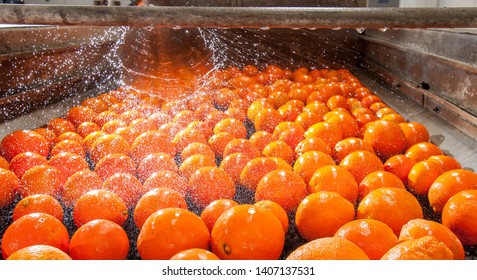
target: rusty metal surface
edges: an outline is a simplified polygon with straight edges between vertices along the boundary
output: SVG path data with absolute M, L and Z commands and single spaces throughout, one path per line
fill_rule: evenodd
M 334 8 L 312 7 L 186 7 L 164 6 L 123 7 L 109 6 L 61 6 L 39 5 L 4 5 L 0 11 L 0 23 L 23 24 L 80 25 L 125 26 L 152 26 L 188 28 L 193 27 L 228 28 L 438 28 L 477 27 L 477 8 Z

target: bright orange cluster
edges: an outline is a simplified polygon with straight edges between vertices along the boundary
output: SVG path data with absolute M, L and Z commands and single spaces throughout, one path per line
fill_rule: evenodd
M 124 87 L 86 99 L 69 110 L 64 117 L 52 119 L 45 127 L 14 132 L 4 137 L 0 145 L 0 219 L 13 221 L 0 230 L 3 259 L 52 258 L 77 259 L 465 259 L 464 246 L 477 245 L 477 174 L 462 168 L 460 163 L 431 142 L 429 132 L 421 123 L 408 121 L 367 88 L 346 69 L 335 70 L 298 68 L 293 71 L 272 65 L 260 70 L 251 64 L 242 68 L 232 67 L 214 71 L 201 89 L 185 100 L 168 101 L 155 94 Z M 432 208 L 434 216 L 426 214 L 422 207 Z M 442 223 L 430 219 L 442 215 Z

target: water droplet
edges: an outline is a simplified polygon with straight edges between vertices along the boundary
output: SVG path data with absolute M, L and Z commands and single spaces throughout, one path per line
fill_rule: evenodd
M 357 30 L 356 31 L 361 34 L 364 33 L 365 29 L 366 28 L 360 27 L 355 29 Z

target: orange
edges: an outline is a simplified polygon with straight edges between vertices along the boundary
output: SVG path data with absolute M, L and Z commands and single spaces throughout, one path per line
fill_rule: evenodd
M 292 164 L 294 160 L 294 152 L 291 147 L 284 142 L 282 141 L 274 141 L 270 143 L 263 149 L 262 154 L 262 155 L 266 157 L 276 157 L 281 158 L 287 162 L 287 163 Z
M 10 167 L 10 164 L 4 157 L 0 156 L 0 168 L 7 169 L 11 168 Z
M 65 184 L 64 188 L 62 192 L 62 201 L 64 205 L 68 208 L 73 207 L 79 197 L 91 190 L 101 189 L 103 182 L 97 173 L 89 170 L 82 170 L 75 173 L 68 178 Z
M 25 152 L 23 153 L 18 154 L 10 161 L 9 170 L 11 171 L 20 179 L 21 179 L 25 172 L 31 168 L 35 166 L 48 164 L 48 160 L 43 156 L 39 154 L 32 152 Z
M 361 99 L 361 102 L 364 107 L 370 108 L 372 104 L 376 103 L 377 102 L 382 102 L 382 100 L 377 96 L 373 94 L 368 94 L 370 95 L 367 95 Z
M 213 158 L 215 157 L 215 153 L 213 151 L 207 143 L 195 142 L 193 142 L 186 146 L 180 154 L 181 160 L 183 161 L 189 157 L 190 156 L 196 154 L 202 154 L 207 155 Z
M 247 162 L 243 168 L 240 174 L 240 184 L 246 188 L 250 190 L 255 191 L 259 182 L 262 178 L 264 176 L 269 172 L 278 169 L 279 167 L 276 161 L 271 158 L 267 157 L 257 157 L 259 158 L 254 158 Z
M 105 180 L 103 184 L 103 189 L 108 190 L 118 195 L 124 202 L 128 208 L 134 207 L 142 195 L 142 185 L 138 179 L 135 176 L 128 173 L 116 173 Z
M 223 158 L 220 164 L 219 168 L 223 170 L 227 173 L 234 183 L 237 186 L 240 182 L 240 175 L 242 171 L 245 166 L 250 160 L 248 156 L 243 153 L 237 152 L 239 153 L 234 153 L 230 154 Z
M 285 169 L 280 169 L 271 171 L 261 178 L 256 188 L 255 195 L 255 201 L 257 202 L 261 200 L 270 200 L 279 204 L 283 209 L 289 213 L 295 210 L 299 204 L 307 195 L 307 187 L 302 177 L 293 171 Z
M 422 160 L 427 160 L 430 156 L 437 155 L 442 155 L 443 151 L 436 145 L 430 142 L 422 142 L 415 144 L 406 150 L 405 155 L 410 158 L 411 158 L 417 162 L 424 161 Z
M 175 156 L 176 152 L 175 145 L 168 140 L 168 136 L 164 133 L 159 131 L 149 131 L 143 133 L 136 138 L 131 146 L 131 157 L 137 165 L 144 159 L 144 158 L 150 154 L 155 153 L 165 153 L 173 157 Z
M 183 251 L 179 252 L 170 258 L 170 260 L 220 260 L 215 254 L 205 249 L 194 248 L 192 249 L 187 249 Z
M 79 171 L 89 169 L 89 165 L 85 158 L 73 153 L 66 152 L 62 152 L 52 156 L 49 160 L 47 164 L 59 170 L 63 174 L 64 178 L 68 179 L 71 175 Z
M 33 245 L 21 249 L 16 251 L 7 258 L 7 260 L 72 260 L 70 256 L 61 250 L 55 247 L 48 245 Z
M 85 224 L 78 228 L 71 238 L 69 249 L 69 255 L 74 260 L 125 260 L 129 251 L 129 239 L 124 229 L 117 224 L 108 220 L 96 219 Z
M 221 120 L 225 118 L 228 118 L 227 114 L 225 112 L 217 110 L 212 110 L 203 120 L 209 127 L 214 128 L 217 123 Z
M 352 152 L 362 150 L 368 151 L 374 153 L 374 151 L 370 144 L 362 139 L 354 137 L 348 137 L 336 143 L 332 150 L 333 152 L 333 157 L 337 163 L 341 162 L 344 158 L 345 157 Z
M 51 166 L 47 165 L 38 165 L 28 170 L 23 176 L 20 182 L 20 186 L 18 192 L 22 198 L 34 194 L 47 194 L 59 199 L 62 190 L 65 184 L 65 178 L 61 171 Z
M 453 254 L 451 250 L 444 244 L 446 243 L 441 242 L 432 236 L 425 236 L 416 239 L 412 239 L 404 241 L 398 244 L 393 247 L 382 256 L 381 260 L 453 260 Z
M 104 124 L 112 120 L 119 120 L 120 116 L 118 113 L 110 110 L 106 111 L 104 111 L 98 114 L 94 117 L 93 122 L 97 124 L 100 128 L 104 126 Z
M 140 198 L 138 202 L 134 208 L 134 221 L 137 227 L 137 228 L 141 229 L 147 218 L 152 214 L 157 211 L 161 209 L 168 208 L 178 208 L 187 209 L 187 204 L 182 194 L 175 190 L 171 188 L 167 187 L 158 187 L 151 190 L 147 192 Z
M 209 156 L 201 154 L 196 154 L 198 155 L 193 155 L 184 160 L 179 167 L 180 174 L 186 178 L 188 180 L 195 171 L 202 167 L 206 167 L 207 166 L 212 167 L 216 167 L 216 165 L 215 158 L 213 158 Z
M 402 226 L 412 219 L 423 218 L 423 211 L 417 199 L 410 193 L 406 190 L 397 188 L 389 188 L 385 187 L 376 189 L 368 193 L 360 202 L 357 209 L 357 218 L 360 219 L 366 218 L 378 220 L 388 225 L 397 236 L 400 233 Z
M 137 241 L 137 249 L 142 260 L 162 259 L 165 260 L 184 250 L 188 249 L 197 248 L 208 249 L 210 241 L 210 234 L 202 219 L 195 214 L 185 209 L 177 208 L 165 208 L 155 212 L 148 217 L 141 229 Z
M 347 106 L 347 102 L 346 97 L 345 97 L 341 95 L 332 95 L 326 102 L 326 104 L 329 109 L 332 110 L 339 107 L 344 108 L 348 107 Z
M 50 245 L 59 249 L 64 252 L 68 252 L 69 238 L 68 232 L 65 226 L 56 218 L 46 213 L 31 213 L 21 217 L 8 226 L 2 237 L 1 249 L 3 258 L 5 259 L 18 250 L 33 245 Z
M 355 179 L 358 184 L 363 180 L 365 176 L 374 171 L 383 170 L 383 165 L 380 159 L 373 153 L 369 151 L 360 150 L 352 152 L 343 158 L 339 165 L 347 169 L 353 175 Z
M 329 112 L 329 110 L 326 105 L 322 102 L 316 101 L 312 101 L 314 102 L 307 102 L 307 105 L 303 108 L 303 112 L 311 112 L 315 114 L 316 114 L 322 118 L 323 118 L 325 114 Z
M 220 132 L 220 133 L 212 135 L 208 140 L 207 142 L 214 152 L 216 157 L 222 157 L 226 146 L 231 140 L 235 139 L 235 138 L 232 134 L 225 132 Z
M 460 163 L 454 158 L 450 156 L 446 155 L 433 155 L 428 158 L 428 161 L 433 162 L 440 164 L 443 171 L 444 172 L 456 169 L 462 169 L 462 167 Z
M 305 130 L 301 127 L 295 122 L 296 125 L 285 129 L 277 134 L 276 139 L 277 140 L 285 142 L 293 151 L 299 143 L 306 138 L 304 136 Z M 275 130 L 274 133 L 275 135 Z
M 223 154 L 222 156 L 225 157 L 230 154 L 240 152 L 244 154 L 248 157 L 252 159 L 260 156 L 260 152 L 256 146 L 249 140 L 247 139 L 236 138 L 227 143 L 227 144 L 224 149 Z
M 236 191 L 234 183 L 228 174 L 220 168 L 210 166 L 200 168 L 191 175 L 188 182 L 189 188 L 189 193 L 192 203 L 202 209 L 215 200 L 224 198 L 231 199 L 235 196 Z
M 252 102 L 250 105 L 247 109 L 247 117 L 250 121 L 254 122 L 257 114 L 260 110 L 267 108 L 273 108 L 273 105 L 265 98 L 261 98 Z
M 184 198 L 188 191 L 188 185 L 187 178 L 181 175 L 174 171 L 168 170 L 159 170 L 151 174 L 148 178 L 143 184 L 142 189 L 142 193 L 144 194 L 149 191 L 155 188 L 165 187 L 170 188 L 174 190 L 179 192 Z
M 103 181 L 113 175 L 117 173 L 128 173 L 132 175 L 136 175 L 136 166 L 133 160 L 128 156 L 124 154 L 118 153 L 110 154 L 105 156 L 98 161 L 93 170 L 100 176 Z
M 289 99 L 288 94 L 284 91 L 274 90 L 276 91 L 273 91 L 268 95 L 267 100 L 276 110 L 290 100 Z
M 291 99 L 288 101 L 283 105 L 277 109 L 281 116 L 283 121 L 295 121 L 298 115 L 302 112 L 305 105 L 303 101 L 296 99 Z
M 41 155 L 47 157 L 49 153 L 49 144 L 45 138 L 41 135 L 33 131 L 29 130 L 18 130 L 8 134 L 4 137 L 0 143 L 0 156 L 4 157 L 7 161 L 11 161 L 16 155 L 25 152 L 33 152 Z
M 179 154 L 190 144 L 195 142 L 206 143 L 207 143 L 207 140 L 203 134 L 195 129 L 187 128 L 185 128 L 177 133 L 174 137 L 172 142 L 176 149 L 176 153 Z M 164 142 L 163 145 L 165 144 Z
M 12 171 L 6 169 L 0 168 L 0 208 L 3 208 L 11 204 L 15 200 L 17 193 L 20 187 L 20 182 Z
M 416 122 L 403 122 L 399 124 L 405 136 L 406 141 L 405 142 L 405 148 L 406 150 L 415 144 L 423 142 L 429 142 L 430 140 L 430 136 L 428 131 L 426 127 L 420 123 Z
M 211 233 L 211 244 L 212 252 L 217 255 L 220 259 L 262 259 L 275 260 L 280 257 L 285 241 L 285 236 L 280 221 L 271 212 L 260 207 L 245 204 L 236 206 L 228 210 L 219 217 L 214 226 Z
M 128 155 L 131 150 L 131 147 L 127 141 L 121 136 L 114 134 L 106 134 L 98 137 L 93 143 L 90 150 L 90 156 L 93 162 L 97 163 L 100 159 L 109 154 L 120 153 Z
M 78 134 L 79 133 L 69 131 L 61 134 L 55 138 L 55 142 L 56 144 L 63 140 L 71 140 L 79 143 L 80 144 L 82 143 L 83 139 L 83 137 Z
M 356 219 L 358 220 L 351 221 L 345 224 L 337 230 L 334 236 L 349 240 L 359 246 L 367 255 L 372 260 L 378 260 L 391 248 L 399 243 L 398 237 L 394 233 L 390 227 L 384 223 L 373 219 Z
M 93 120 L 96 115 L 96 113 L 92 108 L 85 106 L 78 105 L 80 106 L 75 106 L 69 109 L 66 115 L 65 116 L 66 120 L 70 121 L 75 127 L 78 127 L 81 123 L 93 121 Z
M 337 193 L 325 191 L 318 191 L 307 196 L 301 201 L 296 211 L 295 218 L 296 227 L 301 236 L 306 240 L 309 241 L 320 238 L 333 236 L 338 229 L 345 224 L 353 220 L 355 216 L 355 212 L 354 205 Z
M 139 164 L 137 168 L 138 179 L 143 183 L 155 172 L 162 170 L 168 170 L 178 172 L 179 170 L 174 159 L 169 155 L 165 153 L 153 153 L 146 156 Z
M 42 136 L 46 140 L 49 147 L 50 149 L 54 145 L 54 141 L 56 138 L 56 136 L 54 132 L 44 127 L 40 127 L 35 129 L 32 131 Z
M 386 171 L 392 173 L 398 177 L 406 186 L 408 182 L 408 175 L 413 166 L 417 163 L 412 159 L 406 156 L 401 154 L 402 155 L 396 155 L 392 157 L 385 161 L 383 165 L 384 171 Z
M 25 215 L 37 212 L 42 213 L 46 213 L 51 215 L 58 219 L 59 221 L 63 221 L 63 209 L 61 205 L 58 200 L 53 197 L 49 195 L 43 194 L 35 194 L 26 197 L 22 199 L 18 202 L 13 210 L 12 218 L 14 222 L 21 217 Z
M 339 114 L 328 119 L 325 121 L 336 126 L 340 127 L 342 131 L 344 139 L 350 137 L 357 137 L 359 133 L 359 127 L 357 122 L 355 118 L 350 115 L 346 114 Z
M 429 189 L 428 196 L 429 202 L 435 212 L 441 212 L 448 199 L 452 196 L 460 191 L 466 190 L 477 189 L 477 174 L 471 171 L 462 169 L 457 169 L 445 172 L 435 179 Z
M 287 212 L 277 203 L 270 200 L 261 200 L 259 201 L 254 203 L 254 206 L 257 206 L 265 209 L 269 211 L 279 219 L 280 223 L 281 223 L 285 234 L 287 234 L 289 225 L 289 221 Z
M 129 128 L 128 124 L 124 121 L 120 119 L 114 119 L 108 121 L 101 126 L 101 131 L 102 131 L 109 134 L 113 133 L 120 128 L 124 128 L 127 127 Z
M 305 243 L 293 251 L 287 256 L 286 260 L 367 260 L 369 259 L 365 252 L 360 247 L 349 240 L 338 237 L 324 237 Z
M 208 139 L 213 135 L 214 135 L 213 131 L 213 127 L 211 127 L 203 121 L 193 121 L 187 125 L 186 130 L 189 130 L 200 133 L 201 134 L 207 139 Z
M 100 113 L 107 110 L 108 108 L 108 103 L 105 101 L 99 98 L 95 97 L 89 97 L 91 98 L 87 98 L 81 102 L 81 106 L 85 106 L 90 108 L 96 113 Z
M 473 246 L 477 244 L 477 221 L 476 217 L 477 201 L 477 190 L 467 190 L 461 191 L 449 198 L 442 211 L 442 224 L 450 229 L 460 240 L 464 246 Z
M 131 137 L 135 139 L 136 137 L 145 132 L 150 131 L 157 130 L 158 128 L 153 120 L 151 120 L 144 118 L 139 118 L 134 120 L 129 124 L 130 132 L 132 135 Z
M 97 219 L 105 219 L 117 223 L 119 226 L 123 226 L 128 216 L 128 210 L 126 205 L 120 197 L 112 192 L 107 190 L 92 190 L 82 195 L 77 201 L 73 210 L 73 217 L 75 224 L 78 228 L 90 221 Z
M 415 239 L 426 236 L 432 236 L 441 242 L 445 243 L 449 248 L 452 252 L 455 260 L 465 260 L 465 252 L 462 244 L 458 237 L 447 227 L 440 223 L 428 220 L 420 219 L 411 220 L 402 227 L 399 237 L 399 239 L 401 242 L 406 240 Z
M 327 142 L 330 147 L 334 147 L 339 141 L 343 139 L 343 132 L 339 126 L 334 125 L 327 122 L 319 122 L 309 127 L 304 134 L 305 138 L 314 137 L 321 138 Z
M 324 166 L 329 165 L 334 165 L 335 163 L 331 156 L 322 152 L 316 151 L 308 151 L 299 156 L 296 160 L 293 166 L 293 170 L 299 175 L 303 178 L 305 183 L 308 184 L 315 171 Z
M 391 121 L 382 120 L 378 120 L 371 123 L 365 130 L 363 138 L 365 142 L 369 143 L 375 152 L 381 159 L 386 160 L 392 156 L 400 154 L 404 151 L 405 147 L 405 136 L 400 126 L 396 123 Z
M 63 152 L 67 152 L 71 153 L 76 154 L 84 158 L 86 155 L 86 153 L 81 143 L 76 141 L 70 140 L 62 140 L 53 146 L 52 150 L 50 151 L 50 155 L 53 156 Z
M 423 160 L 415 164 L 411 169 L 408 175 L 408 180 L 407 185 L 410 191 L 416 194 L 426 195 L 428 192 L 431 185 L 437 177 L 441 175 L 443 172 L 441 165 L 437 163 L 431 162 L 427 160 Z
M 282 117 L 278 110 L 277 110 L 273 108 L 266 108 L 259 110 L 256 114 L 254 120 L 254 126 L 256 131 L 266 131 L 272 133 L 276 126 L 281 122 L 282 122 Z
M 294 150 L 295 155 L 294 157 L 295 159 L 302 155 L 304 153 L 308 151 L 317 151 L 322 152 L 331 156 L 332 155 L 332 151 L 327 142 L 321 138 L 315 137 L 309 137 L 300 141 L 296 146 Z
M 308 187 L 308 192 L 313 193 L 321 191 L 326 191 L 335 192 L 339 194 L 344 198 L 353 204 L 358 200 L 359 189 L 355 179 L 351 173 L 343 167 L 339 166 L 331 165 L 327 165 L 322 167 L 315 171 L 309 182 Z
M 55 118 L 50 120 L 47 124 L 47 129 L 53 131 L 56 136 L 60 135 L 65 132 L 71 131 L 74 132 L 75 130 L 75 126 L 69 121 L 63 118 Z
M 303 128 L 305 130 L 306 130 L 311 126 L 316 123 L 323 121 L 322 117 L 319 113 L 309 110 L 311 111 L 304 111 L 298 115 L 295 121 L 300 124 Z
M 106 135 L 106 133 L 102 131 L 95 131 L 84 137 L 82 144 L 85 150 L 88 154 L 91 152 L 91 149 L 95 140 L 101 136 Z
M 238 205 L 238 203 L 233 200 L 229 199 L 218 199 L 213 201 L 204 208 L 201 213 L 200 216 L 209 230 L 211 232 L 215 223 L 220 216 L 226 211 Z
M 359 197 L 362 198 L 368 194 L 372 190 L 384 187 L 395 188 L 405 189 L 405 185 L 402 182 L 397 176 L 392 173 L 385 171 L 374 171 L 365 176 L 359 185 Z
M 271 142 L 274 140 L 273 137 L 272 133 L 265 131 L 257 131 L 251 135 L 249 139 L 258 149 L 261 153 L 265 147 L 266 146 Z
M 247 129 L 244 124 L 240 121 L 234 118 L 225 118 L 221 120 L 214 126 L 213 131 L 213 133 L 216 134 L 220 132 L 227 132 L 231 134 L 236 138 L 246 138 L 247 134 Z

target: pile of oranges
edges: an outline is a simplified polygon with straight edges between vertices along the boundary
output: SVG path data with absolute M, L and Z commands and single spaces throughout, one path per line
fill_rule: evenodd
M 292 71 L 272 65 L 260 69 L 250 64 L 241 68 L 231 67 L 214 71 L 201 89 L 186 100 L 164 100 L 160 95 L 124 87 L 89 98 L 68 110 L 64 117 L 50 120 L 46 126 L 31 130 L 19 130 L 5 136 L 0 145 L 0 238 L 2 259 L 357 259 L 466 259 L 466 250 L 477 244 L 477 174 L 462 168 L 459 162 L 430 141 L 429 132 L 421 123 L 408 121 L 382 101 L 345 68 L 336 70 L 299 68 Z

